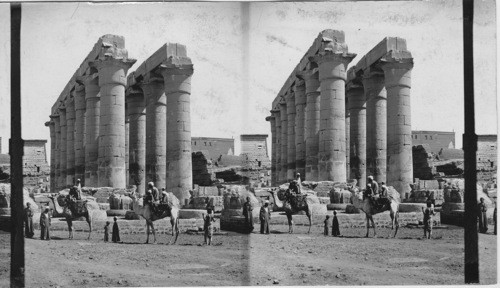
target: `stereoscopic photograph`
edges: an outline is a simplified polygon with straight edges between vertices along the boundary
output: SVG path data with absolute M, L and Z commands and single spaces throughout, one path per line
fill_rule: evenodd
M 497 283 L 496 197 L 497 193 L 497 26 L 495 1 L 437 1 L 225 2 L 44 2 L 0 3 L 0 266 L 0 287 L 27 287 L 275 286 L 452 285 Z

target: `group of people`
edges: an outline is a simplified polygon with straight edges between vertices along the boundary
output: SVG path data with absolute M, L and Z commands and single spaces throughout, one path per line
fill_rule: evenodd
M 334 210 L 333 214 L 332 227 L 332 233 L 331 235 L 336 237 L 340 235 L 339 222 L 336 215 L 337 215 L 336 211 Z M 328 215 L 327 215 L 324 221 L 324 235 L 327 236 L 329 235 L 329 220 L 330 216 Z
M 162 190 L 161 195 L 157 187 L 155 187 L 153 182 L 149 182 L 148 185 L 148 189 L 147 189 L 143 199 L 143 204 L 146 205 L 146 204 L 150 205 L 151 208 L 154 214 L 155 213 L 157 212 L 158 206 L 160 204 L 167 204 L 168 202 L 168 193 L 167 193 L 165 188 L 162 188 Z
M 41 237 L 40 235 L 41 240 L 51 240 L 50 236 L 51 214 L 51 209 L 47 206 L 43 211 L 40 216 L 40 223 Z M 24 211 L 25 236 L 25 237 L 29 238 L 33 238 L 34 234 L 33 219 L 34 213 L 29 202 L 27 202 Z
M 374 177 L 370 175 L 369 177 L 368 175 L 368 181 L 366 188 L 364 192 L 364 196 L 370 200 L 371 204 L 375 206 L 375 208 L 380 209 L 380 204 L 376 201 L 380 198 L 387 197 L 387 187 L 384 182 L 381 182 L 380 188 L 378 183 L 374 180 Z
M 260 227 L 260 234 L 269 234 L 269 222 L 271 217 L 270 204 L 269 200 L 264 200 L 264 204 L 261 208 L 259 213 Z M 245 226 L 251 233 L 254 229 L 253 218 L 252 214 L 253 208 L 250 197 L 246 197 L 246 201 L 243 205 L 243 215 L 245 219 Z
M 121 242 L 119 234 L 119 229 L 117 221 L 117 217 L 114 217 L 114 222 L 112 230 L 112 242 L 117 243 L 117 242 Z M 104 228 L 104 242 L 109 242 L 109 228 L 110 222 L 106 220 L 106 224 Z

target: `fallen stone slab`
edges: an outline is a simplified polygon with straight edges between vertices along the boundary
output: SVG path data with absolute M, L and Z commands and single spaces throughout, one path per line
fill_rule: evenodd
M 138 220 L 143 219 L 142 217 L 138 215 L 133 211 L 129 211 L 131 210 L 127 211 L 126 211 L 125 215 L 125 219 L 128 220 Z
M 116 209 L 110 209 L 106 211 L 108 217 L 112 217 L 116 216 L 125 217 L 127 212 L 130 210 Z
M 400 203 L 399 206 L 399 211 L 404 213 L 411 212 L 422 212 L 422 208 L 426 209 L 425 208 L 427 207 L 426 204 L 422 203 Z
M 331 204 L 327 204 L 327 210 L 331 210 L 344 211 L 346 210 L 346 207 L 350 204 L 334 203 L 329 203 Z
M 353 205 L 352 204 L 348 204 L 345 209 L 345 212 L 348 214 L 356 214 L 361 213 L 361 211 Z
M 203 218 L 202 214 L 207 214 L 207 211 L 203 209 L 182 209 L 180 210 L 179 211 L 179 219 L 190 219 L 197 218 L 201 219 Z

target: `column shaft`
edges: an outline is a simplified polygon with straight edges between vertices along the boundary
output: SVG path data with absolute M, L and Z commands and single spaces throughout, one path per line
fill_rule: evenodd
M 350 158 L 350 179 L 356 179 L 359 187 L 364 189 L 366 185 L 366 132 L 367 128 L 366 113 L 366 104 L 363 86 L 359 85 L 351 85 L 347 91 L 350 119 L 349 132 L 350 139 L 349 143 L 350 149 L 349 148 Z
M 320 84 L 321 88 L 319 152 L 319 180 L 327 181 L 346 182 L 346 143 L 345 139 L 346 135 L 345 130 L 345 90 L 346 70 L 347 64 L 351 61 L 353 57 L 336 54 L 328 53 L 318 57 Z
M 276 108 L 270 111 L 275 119 L 275 129 L 273 135 L 275 139 L 275 147 L 273 150 L 273 158 L 275 158 L 275 181 L 273 185 L 274 186 L 278 186 L 281 182 L 281 171 L 282 167 L 281 158 L 281 121 L 280 110 Z
M 66 185 L 67 167 L 67 156 L 66 152 L 67 146 L 67 127 L 66 112 L 66 108 L 64 105 L 59 108 L 60 118 L 60 127 L 61 136 L 59 153 L 60 163 L 60 176 L 58 179 L 59 189 L 64 189 L 68 186 Z
M 145 179 L 146 171 L 145 173 L 146 159 L 146 117 L 144 97 L 141 90 L 135 90 L 129 94 L 127 98 L 128 103 L 129 129 L 129 185 L 136 185 L 139 195 L 144 195 L 146 187 Z
M 306 175 L 305 179 L 309 181 L 318 181 L 318 163 L 319 141 L 320 111 L 320 86 L 318 69 L 313 69 L 305 72 L 304 75 L 307 99 L 306 112 Z
M 411 106 L 410 95 L 412 62 L 390 62 L 383 65 L 385 80 L 385 84 L 387 91 L 387 170 L 387 183 L 395 188 L 404 199 L 405 194 L 410 192 L 410 186 L 413 182 L 412 148 L 411 131 Z
M 193 73 L 193 67 L 190 59 L 186 57 L 171 59 L 172 62 L 166 63 L 165 68 L 162 72 L 167 100 L 167 183 L 167 190 L 173 192 L 182 203 L 191 197 L 189 191 L 193 188 L 192 171 L 191 136 L 190 102 L 191 86 L 191 77 Z
M 290 91 L 286 98 L 287 112 L 287 172 L 287 180 L 295 179 L 296 161 L 295 163 L 296 155 L 295 157 L 296 152 L 295 141 L 295 120 L 296 116 L 295 99 L 294 91 Z
M 373 176 L 377 183 L 386 182 L 387 158 L 387 101 L 386 90 L 384 84 L 384 78 L 382 74 L 377 72 L 369 72 L 365 71 L 365 75 L 363 81 L 363 85 L 365 90 L 366 104 L 366 113 L 367 133 L 366 137 L 367 153 L 366 151 L 367 174 Z
M 60 153 L 61 139 L 60 115 L 58 114 L 57 114 L 53 116 L 53 117 L 55 132 L 55 148 L 54 152 L 55 160 L 54 158 L 55 170 L 55 176 L 54 180 L 53 187 L 51 187 L 51 192 L 55 192 L 59 191 L 61 186 L 60 187 L 61 169 Z
M 98 156 L 100 120 L 100 99 L 98 82 L 95 74 L 86 78 L 85 83 L 86 114 L 85 117 L 85 143 L 84 147 L 85 151 L 85 186 L 90 187 L 98 187 Z
M 303 80 L 297 79 L 295 86 L 295 107 L 296 111 L 295 122 L 295 145 L 296 149 L 295 154 L 295 158 L 296 172 L 300 174 L 302 180 L 306 179 L 306 174 L 305 170 L 306 162 L 305 125 L 306 103 L 306 99 L 305 84 Z
M 108 57 L 95 62 L 99 75 L 99 83 L 101 99 L 99 126 L 98 174 L 98 183 L 100 187 L 104 187 L 125 188 L 126 184 L 125 151 L 125 90 L 127 69 L 136 61 L 130 61 Z
M 125 113 L 125 158 L 126 178 L 126 187 L 130 186 L 129 185 L 129 136 L 130 138 L 129 129 L 130 125 L 128 113 L 128 109 L 126 106 Z
M 55 161 L 56 157 L 55 153 L 56 147 L 56 138 L 55 123 L 53 117 L 55 116 L 49 116 L 52 118 L 51 121 L 47 122 L 45 126 L 48 126 L 50 130 L 50 137 L 51 141 L 50 150 L 51 151 L 50 155 L 50 192 L 54 192 L 56 187 L 56 172 Z
M 348 103 L 346 103 L 346 116 L 345 120 L 346 126 L 345 132 L 346 130 L 346 178 L 347 180 L 351 179 L 350 176 L 350 114 L 348 108 Z M 346 102 L 348 102 L 347 96 L 346 98 Z
M 166 178 L 167 172 L 166 168 L 167 162 L 167 101 L 162 78 L 154 78 L 151 75 L 147 82 L 143 83 L 142 87 L 147 104 L 146 109 L 146 181 L 154 183 L 155 187 L 162 188 L 166 187 Z
M 284 101 L 279 104 L 280 105 L 281 135 L 281 159 L 280 157 L 281 163 L 280 180 L 281 184 L 286 182 L 288 178 L 287 177 L 288 164 L 287 159 L 288 152 L 287 148 L 288 144 L 288 140 L 287 133 L 288 135 L 287 112 L 287 106 L 285 101 Z
M 75 179 L 81 179 L 82 185 L 86 185 L 85 180 L 85 137 L 85 109 L 86 105 L 85 101 L 85 90 L 83 85 L 77 85 L 75 89 L 75 140 L 74 144 L 75 158 Z

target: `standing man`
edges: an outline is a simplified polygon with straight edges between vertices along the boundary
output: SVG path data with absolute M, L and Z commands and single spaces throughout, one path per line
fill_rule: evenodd
M 483 197 L 480 198 L 480 203 L 478 204 L 479 216 L 479 232 L 482 233 L 486 233 L 488 229 L 487 215 L 486 214 L 487 210 L 487 206 L 485 202 Z
M 269 204 L 269 200 L 265 200 L 264 206 L 261 207 L 259 217 L 261 224 L 260 234 L 269 234 L 269 225 L 270 215 Z
M 148 184 L 148 188 L 149 190 L 150 188 L 153 199 L 153 202 L 156 203 L 159 201 L 159 190 L 155 187 L 153 182 L 149 182 Z
M 248 197 L 247 196 L 246 201 L 243 206 L 243 214 L 245 218 L 245 223 L 246 227 L 250 229 L 250 232 L 252 232 L 254 228 L 252 213 L 253 208 L 250 199 L 250 197 Z
M 368 183 L 372 184 L 371 185 L 373 196 L 378 195 L 379 191 L 379 187 L 378 183 L 374 180 L 373 176 L 369 175 L 371 176 L 368 176 Z
M 41 214 L 40 218 L 41 236 L 41 240 L 50 240 L 50 230 L 51 218 L 49 212 L 49 207 L 46 207 L 43 213 Z
M 25 204 L 27 206 L 24 211 L 25 232 L 25 237 L 30 238 L 32 238 L 34 235 L 33 222 L 33 212 L 31 208 L 31 204 L 29 202 Z

